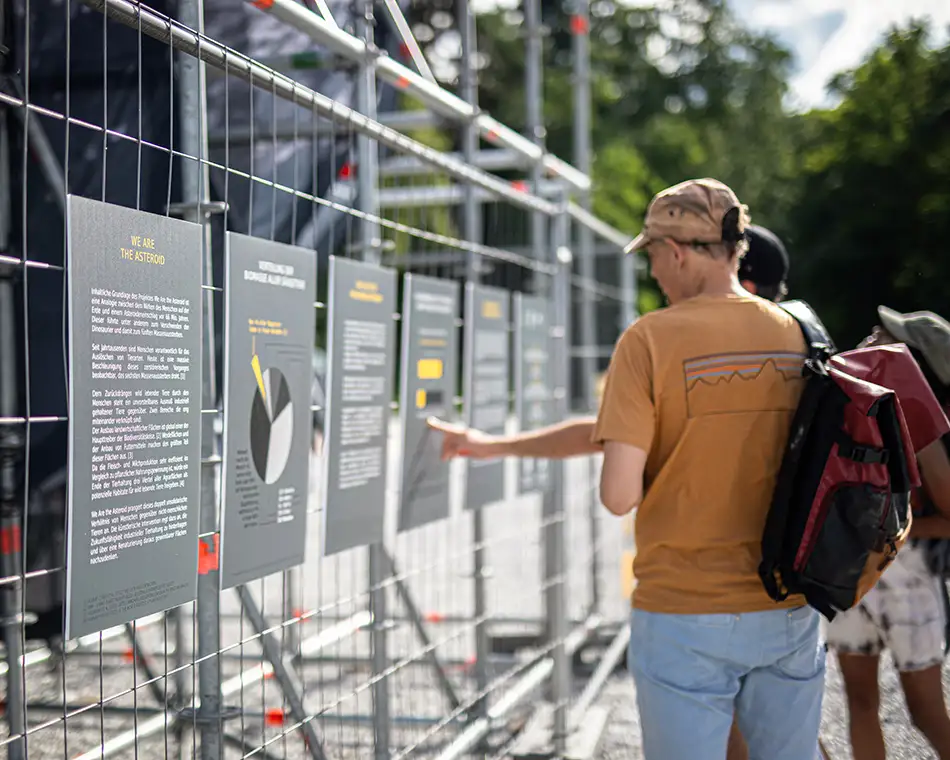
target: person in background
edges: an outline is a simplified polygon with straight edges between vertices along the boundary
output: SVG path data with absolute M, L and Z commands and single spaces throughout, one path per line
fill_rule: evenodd
M 941 760 L 950 760 L 950 718 L 947 713 L 941 677 L 947 630 L 947 592 L 945 582 L 930 560 L 938 550 L 946 554 L 947 543 L 931 539 L 950 539 L 950 465 L 945 438 L 919 451 L 918 460 L 923 486 L 914 494 L 915 514 L 909 543 L 857 607 L 838 614 L 828 627 L 828 643 L 838 657 L 848 704 L 852 750 L 855 760 L 886 760 L 885 744 L 879 717 L 880 700 L 878 683 L 880 655 L 888 648 L 897 669 L 911 718 Z M 932 312 L 899 313 L 885 307 L 879 307 L 880 323 L 859 347 L 903 343 L 910 347 L 933 391 L 945 409 L 950 408 L 950 323 Z
M 748 246 L 748 250 L 739 262 L 738 279 L 743 288 L 749 292 L 774 302 L 781 302 L 788 294 L 787 281 L 789 270 L 789 258 L 785 247 L 781 240 L 771 231 L 758 225 L 749 225 L 746 231 Z

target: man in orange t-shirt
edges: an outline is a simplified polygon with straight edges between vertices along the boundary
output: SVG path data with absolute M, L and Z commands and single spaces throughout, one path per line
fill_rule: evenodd
M 758 577 L 762 534 L 789 429 L 803 385 L 801 369 L 806 349 L 799 325 L 780 308 L 741 289 L 737 267 L 745 245 L 746 211 L 730 188 L 712 179 L 683 182 L 658 194 L 648 208 L 644 228 L 628 249 L 648 253 L 651 273 L 672 305 L 642 317 L 625 331 L 614 351 L 593 440 L 605 450 L 599 495 L 609 511 L 622 516 L 637 507 L 635 577 L 629 663 L 636 684 L 646 760 L 719 760 L 725 753 L 734 711 L 752 758 L 766 760 L 815 760 L 817 753 L 825 668 L 825 649 L 819 638 L 819 615 L 796 596 L 779 605 L 768 597 Z
M 603 451 L 602 442 L 592 437 L 597 419 L 584 417 L 536 430 L 505 436 L 494 436 L 437 420 L 430 420 L 430 426 L 444 434 L 443 455 L 446 459 L 458 456 L 485 458 L 507 456 L 556 458 L 576 456 Z M 748 294 L 756 294 L 778 302 L 786 293 L 785 281 L 788 275 L 788 256 L 780 240 L 767 229 L 750 224 L 745 231 L 748 248 L 738 268 L 738 281 Z M 748 756 L 747 750 L 738 732 L 733 729 L 729 745 L 728 760 L 739 760 Z M 765 599 L 757 580 L 752 587 L 755 598 Z M 760 529 L 753 539 L 756 545 L 762 536 Z

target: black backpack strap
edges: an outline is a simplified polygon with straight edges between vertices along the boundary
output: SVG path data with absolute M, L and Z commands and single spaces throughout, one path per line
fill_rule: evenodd
M 759 574 L 769 596 L 776 601 L 783 601 L 788 595 L 790 590 L 779 586 L 779 580 L 776 574 L 780 565 L 792 493 L 802 451 L 800 447 L 786 449 L 776 484 L 776 489 L 766 523 L 762 543 L 762 560 L 759 567 Z M 836 350 L 826 329 L 810 306 L 800 299 L 777 304 L 797 321 L 808 345 L 808 358 L 814 371 L 824 374 L 824 363 Z M 791 437 L 802 439 L 806 437 L 822 402 L 822 394 L 806 391 L 802 396 L 792 422 Z M 826 605 L 818 608 L 826 617 L 835 615 L 833 609 Z
M 782 563 L 783 547 L 788 526 L 789 513 L 797 479 L 801 458 L 804 452 L 803 443 L 807 440 L 810 430 L 824 400 L 819 388 L 806 386 L 792 420 L 789 441 L 784 452 L 762 538 L 762 558 L 759 568 L 759 575 L 769 596 L 776 601 L 782 601 L 788 596 L 790 589 L 780 588 L 776 574 Z M 798 441 L 793 446 L 792 441 Z
M 797 321 L 809 347 L 810 359 L 823 361 L 838 352 L 826 328 L 812 309 L 804 300 L 792 300 L 776 304 Z

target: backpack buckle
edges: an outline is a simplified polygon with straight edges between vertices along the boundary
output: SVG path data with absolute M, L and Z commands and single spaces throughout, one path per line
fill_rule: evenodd
M 887 449 L 866 445 L 857 444 L 850 440 L 838 440 L 838 455 L 858 463 L 865 464 L 881 464 L 886 465 L 889 460 L 889 452 Z

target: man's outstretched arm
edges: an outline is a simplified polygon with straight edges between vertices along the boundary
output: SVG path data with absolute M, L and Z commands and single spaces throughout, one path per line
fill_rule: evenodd
M 442 457 L 445 461 L 460 456 L 481 459 L 512 457 L 558 459 L 602 452 L 602 447 L 590 440 L 597 418 L 589 417 L 571 420 L 531 431 L 505 436 L 495 436 L 433 418 L 428 421 L 429 427 L 443 434 Z

